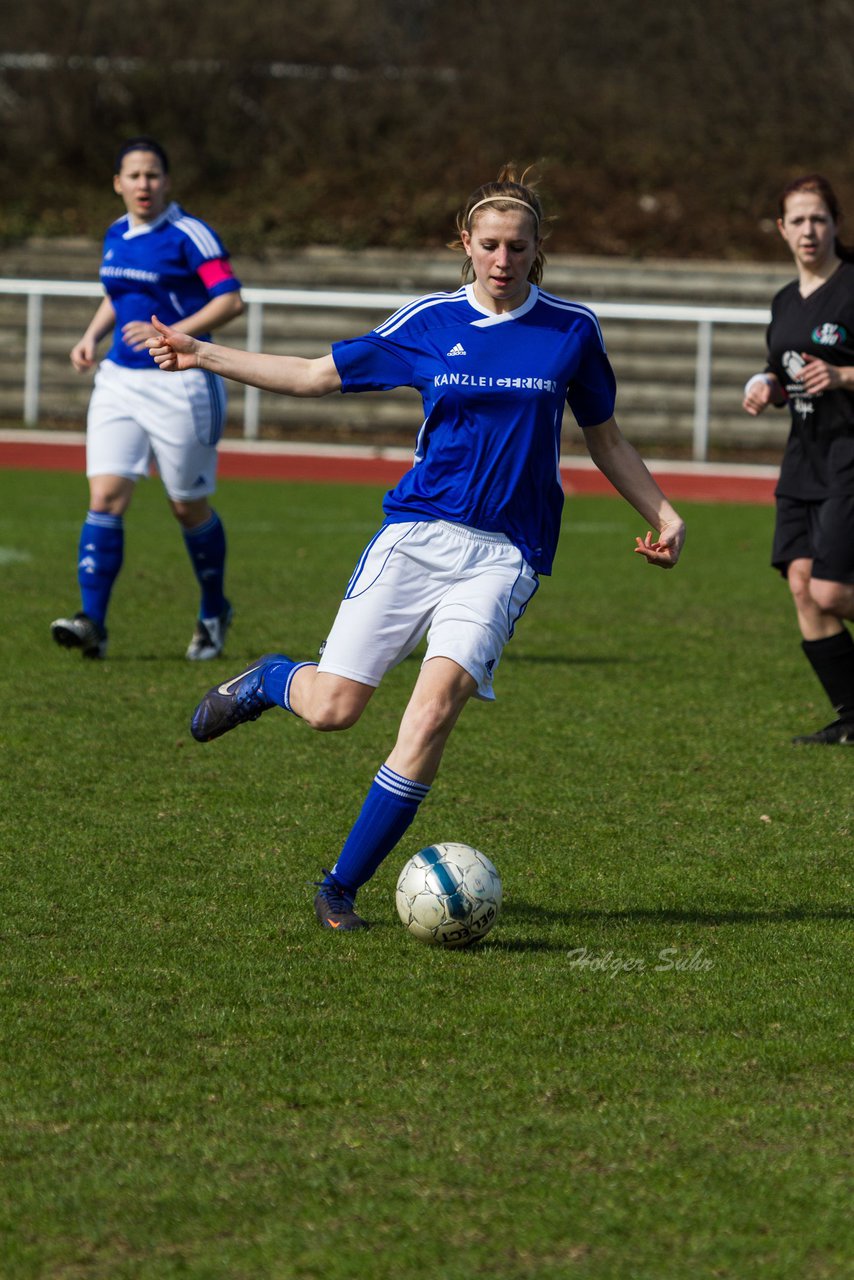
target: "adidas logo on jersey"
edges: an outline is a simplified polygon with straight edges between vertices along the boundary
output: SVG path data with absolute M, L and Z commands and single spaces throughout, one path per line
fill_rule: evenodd
M 458 342 L 445 354 L 449 357 L 466 355 L 467 354 L 464 348 L 460 342 Z

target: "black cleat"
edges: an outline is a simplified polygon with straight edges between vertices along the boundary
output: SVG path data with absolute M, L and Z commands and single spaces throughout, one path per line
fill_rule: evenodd
M 314 901 L 315 914 L 322 927 L 344 932 L 370 928 L 370 924 L 354 911 L 354 896 L 333 880 L 331 883 L 320 883 Z
M 53 638 L 61 647 L 81 649 L 83 658 L 94 659 L 101 659 L 106 656 L 107 644 L 107 634 L 106 629 L 83 612 L 79 612 L 70 618 L 60 618 L 52 622 L 50 627 Z
M 854 721 L 840 719 L 811 735 L 798 735 L 791 740 L 794 745 L 854 745 Z
M 263 679 L 268 665 L 274 662 L 289 661 L 281 654 L 265 654 L 244 672 L 210 689 L 196 707 L 191 720 L 191 734 L 198 742 L 206 742 L 214 739 L 243 723 L 258 719 L 262 713 L 276 705 L 263 690 Z

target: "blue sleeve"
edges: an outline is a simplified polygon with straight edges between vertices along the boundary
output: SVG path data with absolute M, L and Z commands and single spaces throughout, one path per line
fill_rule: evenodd
M 332 350 L 333 359 L 341 379 L 343 393 L 375 390 L 384 390 L 413 385 L 413 368 L 412 353 L 372 333 L 361 337 L 333 343 Z
M 591 328 L 576 375 L 572 378 L 567 389 L 567 402 L 580 427 L 594 427 L 613 417 L 616 401 L 616 378 L 598 332 Z
M 240 281 L 235 275 L 229 259 L 229 254 L 218 235 L 208 224 L 182 211 L 174 226 L 181 234 L 182 253 L 189 270 L 197 274 L 211 297 L 240 289 Z

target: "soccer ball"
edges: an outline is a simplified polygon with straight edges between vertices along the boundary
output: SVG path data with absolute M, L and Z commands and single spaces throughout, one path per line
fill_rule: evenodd
M 451 948 L 467 946 L 485 936 L 497 920 L 502 900 L 502 885 L 494 865 L 483 853 L 469 845 L 460 843 L 440 843 L 421 849 L 403 867 L 396 887 L 396 904 L 401 920 L 413 936 L 424 942 Z

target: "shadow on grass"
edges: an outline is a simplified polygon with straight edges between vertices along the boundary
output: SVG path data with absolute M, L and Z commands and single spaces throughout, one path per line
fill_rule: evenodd
M 854 909 L 843 906 L 820 907 L 811 904 L 755 910 L 698 911 L 687 909 L 638 908 L 619 911 L 584 909 L 556 910 L 516 900 L 502 910 L 497 936 L 491 935 L 480 944 L 467 949 L 467 954 L 486 954 L 497 951 L 505 953 L 567 953 L 573 949 L 573 942 L 541 938 L 508 938 L 502 935 L 506 929 L 521 924 L 532 925 L 556 922 L 571 927 L 594 923 L 609 925 L 654 924 L 687 924 L 711 927 L 722 925 L 779 924 L 810 920 L 849 921 L 854 917 Z
M 467 949 L 470 954 L 478 953 L 487 954 L 491 951 L 499 951 L 503 953 L 565 953 L 573 949 L 571 945 L 565 942 L 555 942 L 542 939 L 518 939 L 498 937 L 491 937 L 478 944 Z
M 504 908 L 502 915 L 505 921 L 544 922 L 550 921 L 571 925 L 594 922 L 604 924 L 664 924 L 683 923 L 710 926 L 730 924 L 780 923 L 810 920 L 831 920 L 849 921 L 854 919 L 854 908 L 846 906 L 821 906 L 814 904 L 801 904 L 763 909 L 703 911 L 686 908 L 635 908 L 618 911 L 579 908 L 560 910 L 515 900 Z

